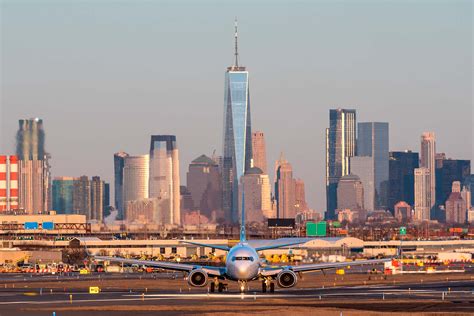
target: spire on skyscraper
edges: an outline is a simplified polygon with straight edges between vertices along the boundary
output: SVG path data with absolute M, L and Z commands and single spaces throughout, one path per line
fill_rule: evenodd
M 235 50 L 234 54 L 235 56 L 234 67 L 239 67 L 238 62 L 238 27 L 237 16 L 235 19 L 235 36 L 234 34 L 235 40 Z
M 281 151 L 279 160 L 278 161 L 281 165 L 282 163 L 286 162 L 286 160 L 284 156 L 284 152 L 282 151 Z

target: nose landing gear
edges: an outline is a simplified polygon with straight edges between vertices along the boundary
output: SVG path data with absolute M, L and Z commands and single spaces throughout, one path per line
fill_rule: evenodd
M 245 281 L 239 281 L 239 285 L 240 293 L 244 293 L 247 286 L 247 282 Z

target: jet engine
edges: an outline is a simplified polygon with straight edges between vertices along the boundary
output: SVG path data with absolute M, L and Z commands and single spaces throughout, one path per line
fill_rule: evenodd
M 207 285 L 208 281 L 208 274 L 204 271 L 200 269 L 196 269 L 196 270 L 191 271 L 188 276 L 187 280 L 190 285 L 196 287 L 203 287 Z
M 276 279 L 279 286 L 279 287 L 286 288 L 290 288 L 296 285 L 297 281 L 297 276 L 293 271 L 289 270 L 283 270 L 278 274 Z

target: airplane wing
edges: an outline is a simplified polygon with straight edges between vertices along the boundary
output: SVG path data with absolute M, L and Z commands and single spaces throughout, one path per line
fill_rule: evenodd
M 295 272 L 302 272 L 300 273 L 308 272 L 312 272 L 320 270 L 332 269 L 343 268 L 349 266 L 367 265 L 374 264 L 379 264 L 391 261 L 393 258 L 387 258 L 385 259 L 362 260 L 346 262 L 326 263 L 308 264 L 292 266 L 285 266 L 277 267 L 275 266 L 265 267 L 261 269 L 261 274 L 264 276 L 271 276 L 276 275 L 283 270 L 291 270 Z
M 181 240 L 180 242 L 193 245 L 205 247 L 219 249 L 219 250 L 228 251 L 230 250 L 230 247 L 222 245 L 217 245 L 207 244 L 195 242 L 185 240 Z
M 302 244 L 307 242 L 307 240 L 300 240 L 298 241 L 289 242 L 277 244 L 279 243 L 277 243 L 264 246 L 256 247 L 255 248 L 256 251 L 260 251 L 264 250 L 273 249 L 284 247 L 292 246 Z
M 93 256 L 94 260 L 105 261 L 117 262 L 129 264 L 136 264 L 141 266 L 154 267 L 175 271 L 189 272 L 196 269 L 201 269 L 205 271 L 209 275 L 216 276 L 220 276 L 225 273 L 224 268 L 220 267 L 208 266 L 204 266 L 189 264 L 184 264 L 168 262 L 154 261 L 147 260 L 129 259 L 119 257 L 97 256 Z

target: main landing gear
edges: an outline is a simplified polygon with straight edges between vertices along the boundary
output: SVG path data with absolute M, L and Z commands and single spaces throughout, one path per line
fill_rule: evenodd
M 274 293 L 275 287 L 274 281 L 273 283 L 272 280 L 268 278 L 267 278 L 262 281 L 262 293 L 266 293 L 268 288 L 270 293 Z
M 213 293 L 214 293 L 216 289 L 216 287 L 219 293 L 223 292 L 226 286 L 227 285 L 221 282 L 220 283 L 218 279 L 215 279 L 214 281 L 210 283 L 210 292 Z

